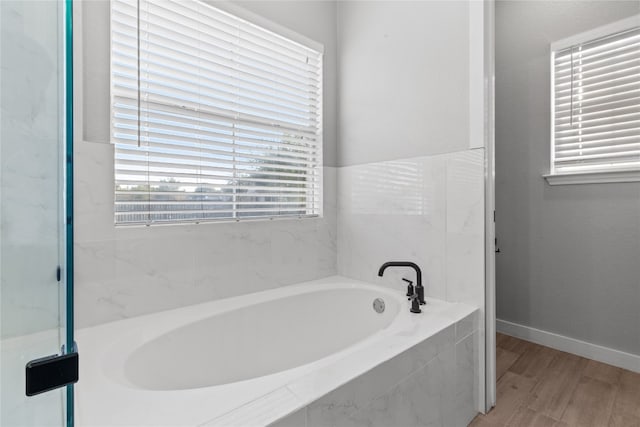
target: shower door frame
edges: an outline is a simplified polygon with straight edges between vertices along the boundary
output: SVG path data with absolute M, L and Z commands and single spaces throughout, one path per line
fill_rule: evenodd
M 74 207 L 73 186 L 74 176 L 73 172 L 74 124 L 73 49 L 73 0 L 64 0 L 64 58 L 65 118 L 65 185 L 64 189 L 65 203 L 65 221 L 66 253 L 65 262 L 66 294 L 65 317 L 66 324 L 65 343 L 65 353 L 78 352 L 74 339 L 74 234 L 73 219 Z M 66 385 L 66 421 L 67 427 L 74 427 L 74 384 Z

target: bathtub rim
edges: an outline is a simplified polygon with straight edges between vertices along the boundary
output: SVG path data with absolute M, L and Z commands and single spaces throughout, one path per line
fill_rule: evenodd
M 403 318 L 396 328 L 388 328 L 384 334 L 378 333 L 364 341 L 323 359 L 323 363 L 310 363 L 302 369 L 298 368 L 258 379 L 244 381 L 227 386 L 182 390 L 170 392 L 126 389 L 101 374 L 96 375 L 95 362 L 90 376 L 86 371 L 91 371 L 90 360 L 92 353 L 100 355 L 100 349 L 108 344 L 98 343 L 97 348 L 90 348 L 99 341 L 97 332 L 106 333 L 134 324 L 144 323 L 170 313 L 187 314 L 219 301 L 214 301 L 84 328 L 78 331 L 79 348 L 85 355 L 81 368 L 81 379 L 84 370 L 86 374 L 75 391 L 79 403 L 76 407 L 76 418 L 79 425 L 217 425 L 220 420 L 226 417 L 253 417 L 250 425 L 267 425 L 299 409 L 392 358 L 446 329 L 450 329 L 459 321 L 472 316 L 476 329 L 479 319 L 479 312 L 477 308 L 462 303 L 451 303 L 427 298 L 426 313 L 416 316 L 401 308 L 397 318 Z M 394 289 L 337 276 L 331 277 L 227 299 L 223 301 L 241 300 L 249 295 L 259 296 L 266 294 L 278 295 L 287 294 L 293 289 L 311 286 L 336 287 L 342 288 L 346 285 L 370 287 L 378 291 L 394 294 L 404 300 L 403 289 Z M 248 385 L 243 383 L 249 383 L 258 390 L 249 397 L 215 410 L 202 409 L 223 396 L 232 395 Z M 115 406 L 127 412 L 123 417 L 115 419 L 108 409 L 101 407 L 102 402 L 111 400 L 115 396 Z M 190 412 L 188 418 L 177 417 L 164 406 L 174 405 Z M 147 417 L 140 408 L 153 408 L 151 418 Z M 275 385 L 269 383 L 269 377 L 275 377 L 280 382 Z M 255 405 L 270 408 L 261 412 L 254 409 Z M 228 388 L 229 392 L 221 395 L 220 391 Z M 128 407 L 133 403 L 134 410 L 129 412 Z

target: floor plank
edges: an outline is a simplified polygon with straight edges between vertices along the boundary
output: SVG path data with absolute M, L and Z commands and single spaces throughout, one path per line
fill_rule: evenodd
M 485 420 L 496 425 L 504 425 L 518 410 L 525 400 L 535 384 L 535 380 L 514 373 L 508 370 L 497 383 L 496 393 L 496 397 L 499 404 L 495 407 L 485 416 Z
M 547 347 L 531 343 L 528 343 L 528 345 L 523 353 L 509 369 L 510 371 L 528 378 L 539 379 L 546 371 L 546 369 L 558 352 Z
M 640 427 L 640 418 L 631 416 L 625 414 L 613 413 L 611 417 L 609 422 L 608 427 Z
M 570 425 L 601 427 L 607 425 L 611 416 L 615 397 L 616 390 L 615 386 L 603 381 L 589 377 L 583 376 L 577 386 L 573 393 L 561 420 Z
M 496 346 L 508 351 L 522 355 L 529 347 L 531 343 L 517 338 L 502 334 L 497 333 L 496 338 Z
M 519 354 L 497 347 L 496 350 L 496 377 L 498 381 L 503 375 L 515 362 L 520 356 Z
M 523 405 L 519 409 L 506 423 L 505 426 L 522 427 L 553 427 L 566 426 L 567 424 L 535 411 Z
M 486 415 L 478 415 L 470 425 L 478 427 L 640 427 L 640 374 L 552 349 L 502 334 L 496 334 L 497 405 Z
M 557 352 L 557 354 L 548 366 L 546 371 L 541 378 L 532 391 L 527 402 L 528 407 L 534 410 L 557 420 L 561 418 L 571 398 L 572 394 L 579 382 L 583 371 L 588 363 L 587 359 L 567 353 L 561 352 Z
M 584 371 L 584 375 L 593 378 L 606 382 L 613 385 L 618 385 L 623 369 L 592 360 L 589 360 L 587 365 Z
M 625 370 L 624 369 L 619 378 L 618 391 L 614 403 L 613 411 L 615 414 L 619 414 L 634 418 L 640 419 L 640 374 Z
M 498 427 L 501 425 L 492 423 L 486 420 L 484 415 L 478 415 L 472 421 L 469 425 L 469 427 Z

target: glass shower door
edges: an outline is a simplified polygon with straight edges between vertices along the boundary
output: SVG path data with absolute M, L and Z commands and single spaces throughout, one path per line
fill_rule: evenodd
M 61 353 L 62 346 L 67 343 L 66 325 L 73 322 L 67 322 L 66 243 L 65 184 L 66 179 L 65 130 L 65 4 L 61 1 L 21 1 L 1 0 L 0 8 L 0 297 L 0 426 L 61 426 L 66 424 L 66 386 L 27 398 L 25 388 L 25 365 L 31 360 Z

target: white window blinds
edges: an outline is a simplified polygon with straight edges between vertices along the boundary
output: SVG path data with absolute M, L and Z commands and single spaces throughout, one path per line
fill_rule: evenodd
M 640 169 L 640 27 L 635 27 L 554 51 L 552 57 L 552 165 L 552 173 L 564 173 L 629 169 Z
M 320 215 L 322 199 L 322 128 L 321 111 L 322 53 L 198 1 L 188 0 L 114 0 L 112 4 L 111 24 L 112 140 L 115 145 L 115 218 L 116 224 L 173 222 Z

